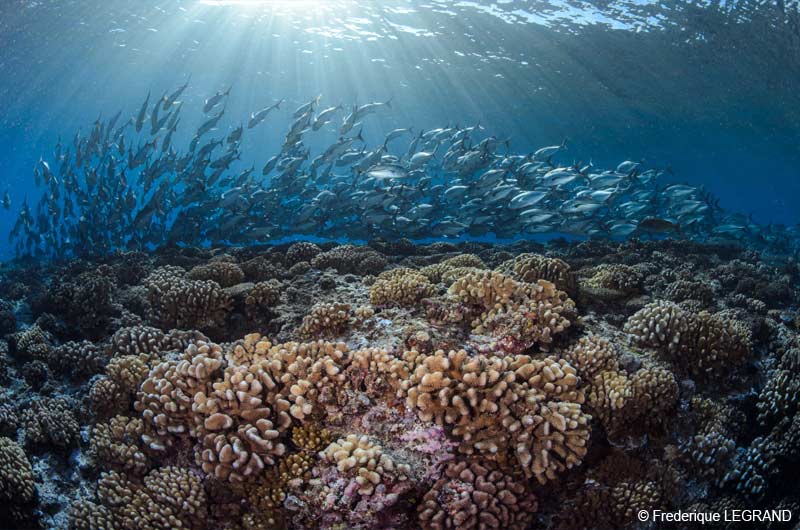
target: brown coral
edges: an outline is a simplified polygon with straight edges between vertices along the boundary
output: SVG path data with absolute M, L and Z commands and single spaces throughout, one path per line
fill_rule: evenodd
M 34 476 L 32 467 L 22 448 L 9 438 L 0 437 L 0 499 L 9 504 L 25 503 L 33 500 L 35 492 Z
M 336 336 L 346 331 L 350 323 L 350 305 L 342 303 L 321 303 L 312 307 L 311 311 L 305 316 L 301 325 L 298 330 L 298 334 L 302 337 L 307 338 L 315 338 L 325 336 L 331 337 Z
M 550 357 L 540 360 L 521 355 L 504 357 L 470 356 L 463 350 L 446 353 L 440 350 L 429 356 L 412 350 L 389 365 L 399 394 L 421 419 L 452 428 L 452 434 L 462 441 L 458 449 L 465 454 L 479 454 L 501 461 L 515 460 L 523 472 L 542 483 L 555 478 L 558 472 L 579 465 L 586 452 L 589 435 L 589 416 L 582 411 L 583 394 L 577 388 L 579 381 L 574 369 L 564 361 Z
M 372 495 L 376 486 L 388 480 L 399 481 L 407 480 L 407 475 L 411 469 L 405 464 L 397 464 L 387 455 L 383 452 L 381 446 L 377 445 L 367 437 L 352 434 L 331 443 L 319 455 L 328 462 L 335 464 L 339 473 L 349 476 L 358 484 L 357 492 L 361 495 Z
M 538 254 L 524 253 L 503 263 L 497 268 L 498 272 L 509 275 L 519 281 L 535 283 L 539 280 L 546 280 L 555 284 L 557 288 L 573 294 L 577 286 L 575 275 L 568 264 L 559 258 L 546 257 Z
M 413 307 L 421 300 L 434 294 L 434 287 L 426 276 L 412 269 L 404 268 L 398 268 L 380 273 L 370 288 L 370 302 L 376 306 L 396 306 Z
M 30 404 L 22 413 L 21 420 L 25 430 L 26 443 L 34 445 L 46 445 L 50 444 L 62 448 L 71 446 L 78 441 L 80 426 L 67 401 L 63 399 L 42 398 Z
M 232 300 L 217 282 L 208 280 L 190 280 L 185 277 L 183 269 L 170 266 L 156 269 L 144 281 L 148 291 L 148 296 L 153 312 L 152 319 L 166 329 L 171 327 L 205 329 L 223 324 L 226 314 L 231 308 Z
M 387 263 L 386 258 L 379 253 L 367 247 L 359 247 L 352 245 L 340 245 L 328 251 L 323 252 L 315 256 L 311 261 L 312 267 L 319 269 L 334 268 L 341 274 L 351 273 L 359 275 L 376 274 L 382 271 L 385 267 Z
M 536 498 L 527 488 L 524 481 L 520 481 L 503 472 L 475 462 L 457 461 L 447 465 L 442 476 L 424 496 L 418 510 L 419 525 L 424 530 L 473 529 L 493 529 L 526 530 L 533 522 L 538 505 Z
M 491 272 L 471 273 L 456 280 L 447 291 L 450 303 L 460 304 L 466 312 L 456 307 L 456 314 L 466 317 L 475 333 L 492 335 L 496 338 L 499 347 L 511 353 L 519 353 L 535 344 L 545 350 L 556 336 L 570 326 L 569 318 L 574 312 L 574 302 L 548 281 L 540 280 L 535 283 L 518 282 L 500 273 Z
M 187 274 L 188 278 L 194 280 L 203 280 L 214 281 L 222 287 L 229 287 L 243 282 L 245 275 L 241 268 L 235 263 L 224 261 L 213 261 L 206 264 L 193 267 Z

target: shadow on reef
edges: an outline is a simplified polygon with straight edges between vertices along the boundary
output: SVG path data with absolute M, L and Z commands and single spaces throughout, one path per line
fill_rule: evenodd
M 0 525 L 4 528 L 122 529 L 417 528 L 589 529 L 637 528 L 636 513 L 644 509 L 717 511 L 736 508 L 800 509 L 792 479 L 800 469 L 800 330 L 798 264 L 790 259 L 771 262 L 746 249 L 674 241 L 486 244 L 475 243 L 415 245 L 402 241 L 355 246 L 300 242 L 272 247 L 164 250 L 154 254 L 120 253 L 93 261 L 73 261 L 2 270 L 0 392 Z

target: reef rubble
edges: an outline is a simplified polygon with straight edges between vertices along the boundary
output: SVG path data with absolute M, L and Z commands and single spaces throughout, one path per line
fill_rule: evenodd
M 592 529 L 639 528 L 638 510 L 719 511 L 738 507 L 800 510 L 800 494 L 790 480 L 800 465 L 800 265 L 792 259 L 762 256 L 748 249 L 669 240 L 621 242 L 430 243 L 372 241 L 364 246 L 301 242 L 246 248 L 170 248 L 151 253 L 121 252 L 91 260 L 9 263 L 0 270 L 0 528 L 92 530 L 230 529 Z

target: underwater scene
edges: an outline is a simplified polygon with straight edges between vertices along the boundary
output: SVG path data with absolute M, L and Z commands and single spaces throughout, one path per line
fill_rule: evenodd
M 800 2 L 796 0 L 105 0 L 3 0 L 0 8 L 0 529 L 119 530 L 437 530 L 796 529 L 800 527 Z

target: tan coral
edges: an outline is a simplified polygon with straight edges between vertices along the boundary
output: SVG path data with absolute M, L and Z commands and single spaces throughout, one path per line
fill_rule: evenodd
M 516 460 L 522 471 L 543 483 L 556 477 L 557 473 L 580 464 L 587 450 L 590 417 L 582 411 L 583 394 L 578 388 L 579 380 L 574 369 L 565 361 L 553 358 L 535 359 L 525 356 L 492 357 L 481 355 L 471 357 L 464 350 L 446 353 L 440 350 L 429 355 L 413 351 L 406 352 L 402 358 L 391 363 L 390 376 L 399 396 L 406 398 L 406 403 L 421 419 L 452 428 L 452 434 L 461 440 L 459 450 L 466 454 L 479 454 L 502 461 Z
M 446 275 L 452 278 L 452 271 L 457 268 L 462 272 L 469 268 L 471 273 L 474 270 L 485 269 L 486 265 L 479 257 L 472 254 L 459 254 L 435 264 L 426 266 L 420 269 L 419 273 L 427 277 L 431 282 L 436 283 L 441 282 L 448 283 L 448 278 L 445 278 Z
M 195 328 L 201 329 L 221 325 L 232 306 L 232 300 L 217 282 L 206 280 L 195 280 L 187 279 L 182 268 L 169 266 L 156 269 L 143 281 L 148 290 L 148 298 L 153 310 L 152 319 L 164 327 Z
M 413 269 L 403 268 L 398 268 L 380 273 L 370 288 L 370 303 L 376 306 L 391 306 L 414 307 L 421 299 L 434 295 L 434 287 L 427 277 Z
M 575 275 L 568 264 L 559 258 L 553 258 L 531 253 L 523 253 L 503 263 L 497 268 L 498 272 L 507 274 L 519 281 L 535 283 L 539 280 L 546 280 L 555 284 L 557 288 L 573 294 L 577 285 Z
M 197 529 L 205 527 L 207 506 L 205 492 L 199 477 L 186 468 L 168 466 L 150 471 L 141 484 L 130 482 L 125 476 L 115 472 L 103 473 L 98 482 L 98 498 L 111 516 L 117 527 L 127 530 L 150 530 Z M 73 515 L 80 515 L 79 511 Z
M 587 337 L 582 337 L 574 344 L 564 352 L 564 358 L 572 364 L 585 378 L 589 379 L 593 378 L 603 371 L 617 371 L 619 367 L 618 359 L 619 353 L 615 345 L 608 340 L 598 335 L 591 335 Z
M 60 398 L 41 398 L 31 403 L 22 413 L 21 422 L 24 426 L 26 443 L 37 445 L 51 444 L 60 447 L 68 447 L 74 445 L 79 437 L 80 426 L 68 402 Z
M 142 414 L 142 418 L 160 435 L 193 433 L 196 428 L 192 408 L 194 395 L 198 392 L 207 390 L 223 364 L 221 348 L 217 344 L 200 342 L 189 346 L 179 361 L 164 361 L 155 365 L 150 371 L 147 378 L 141 384 L 133 407 Z
M 292 431 L 292 441 L 296 446 L 302 450 L 313 452 L 318 452 L 333 441 L 333 435 L 325 428 L 321 428 L 313 424 L 296 426 Z
M 260 315 L 267 311 L 273 310 L 275 305 L 280 301 L 281 285 L 277 280 L 269 280 L 256 283 L 247 294 L 245 298 L 245 308 L 247 315 L 252 318 Z
M 580 281 L 580 286 L 582 291 L 590 295 L 600 298 L 615 298 L 622 297 L 637 293 L 640 289 L 643 279 L 642 274 L 634 267 L 622 264 L 602 264 L 590 269 L 586 274 L 586 278 Z
M 150 354 L 159 352 L 162 348 L 165 335 L 160 329 L 147 326 L 134 326 L 119 329 L 111 338 L 112 347 L 111 352 L 112 356 L 125 355 L 138 355 L 142 353 L 146 353 Z
M 660 349 L 673 361 L 694 376 L 710 378 L 729 370 L 731 366 L 742 361 L 751 352 L 751 338 L 749 332 L 742 323 L 722 315 L 705 312 L 696 313 L 685 310 L 672 302 L 656 301 L 646 306 L 630 317 L 625 325 L 625 331 L 634 336 L 635 340 L 642 345 Z
M 463 305 L 467 311 L 465 317 L 470 319 L 470 325 L 475 333 L 496 336 L 500 347 L 511 353 L 518 353 L 535 344 L 546 349 L 556 336 L 570 326 L 569 318 L 575 311 L 574 303 L 563 292 L 556 289 L 553 283 L 543 280 L 532 283 L 520 282 L 502 274 L 492 271 L 468 274 L 458 279 L 448 288 L 448 296 L 451 301 Z
M 32 467 L 23 449 L 9 438 L 0 437 L 0 499 L 9 504 L 25 503 L 33 500 L 35 493 L 35 485 Z
M 456 461 L 448 464 L 442 476 L 424 496 L 418 508 L 418 517 L 420 528 L 427 530 L 471 529 L 524 530 L 530 527 L 534 519 L 538 504 L 535 496 L 529 491 L 524 481 L 518 480 L 509 475 L 476 462 Z
M 298 330 L 298 334 L 305 338 L 314 338 L 322 336 L 336 336 L 346 331 L 350 323 L 350 305 L 342 303 L 323 303 L 313 306 L 309 314 L 305 316 L 301 325 Z
M 143 450 L 144 443 L 142 438 L 145 433 L 144 424 L 140 418 L 130 418 L 120 415 L 112 418 L 107 422 L 97 424 L 93 427 L 90 439 L 89 454 L 97 461 L 107 466 L 136 474 L 144 474 L 148 469 L 151 463 L 148 456 Z
M 368 437 L 352 434 L 331 443 L 320 453 L 320 457 L 336 465 L 339 472 L 344 475 L 352 477 L 358 485 L 358 494 L 363 495 L 373 495 L 375 487 L 389 478 L 399 481 L 407 480 L 407 474 L 411 471 L 406 464 L 396 464 L 388 455 L 383 453 L 381 446 L 374 443 Z
M 241 268 L 235 263 L 223 261 L 213 261 L 206 264 L 195 266 L 188 272 L 187 277 L 193 280 L 208 280 L 216 282 L 222 287 L 229 287 L 243 282 L 245 275 Z

